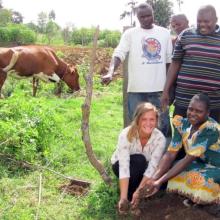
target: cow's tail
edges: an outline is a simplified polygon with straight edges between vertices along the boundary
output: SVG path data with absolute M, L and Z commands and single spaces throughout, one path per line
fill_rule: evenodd
M 9 71 L 13 68 L 17 61 L 19 56 L 19 52 L 14 50 L 13 49 L 13 54 L 11 59 L 9 63 L 9 65 L 8 65 L 4 68 L 3 69 L 4 72 L 8 72 Z

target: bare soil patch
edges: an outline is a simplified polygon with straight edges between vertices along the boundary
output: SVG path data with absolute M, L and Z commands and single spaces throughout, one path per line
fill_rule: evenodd
M 199 206 L 200 207 L 194 206 L 196 207 L 186 207 L 183 203 L 184 198 L 176 194 L 165 194 L 165 195 L 161 197 L 157 197 L 144 201 L 143 206 L 145 208 L 141 208 L 142 214 L 142 219 L 163 220 L 161 219 L 172 220 L 209 220 L 220 219 L 220 218 L 216 218 L 215 216 L 209 214 L 204 208 Z
M 128 213 L 130 214 L 126 216 L 120 216 L 119 218 L 120 220 L 124 219 L 125 220 L 129 219 L 136 220 L 216 220 L 220 219 L 220 217 L 218 217 L 213 214 L 210 214 L 207 210 L 211 207 L 209 206 L 197 206 L 187 207 L 183 205 L 183 201 L 185 198 L 176 194 L 172 194 L 164 193 L 164 194 L 150 198 L 145 198 L 147 199 L 142 200 L 139 206 L 141 212 L 140 216 L 136 216 L 132 213 Z
M 60 186 L 59 188 L 62 192 L 63 193 L 69 194 L 75 196 L 82 196 L 88 193 L 90 185 L 90 183 L 82 181 L 73 181 L 75 180 L 71 181 Z

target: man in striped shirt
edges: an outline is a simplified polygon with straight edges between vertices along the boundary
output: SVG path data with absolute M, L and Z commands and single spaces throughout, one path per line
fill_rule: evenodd
M 180 34 L 176 43 L 172 60 L 172 62 L 168 71 L 167 77 L 161 100 L 161 103 L 164 108 L 169 104 L 169 93 L 170 89 L 175 82 L 177 83 L 175 98 L 175 110 L 174 115 L 178 114 L 185 117 L 188 105 L 190 100 L 194 95 L 202 92 L 207 94 L 209 96 L 211 103 L 211 107 L 210 116 L 214 118 L 216 121 L 220 122 L 220 29 L 217 23 L 216 9 L 211 5 L 207 5 L 200 8 L 197 15 L 197 28 L 191 28 L 187 29 Z

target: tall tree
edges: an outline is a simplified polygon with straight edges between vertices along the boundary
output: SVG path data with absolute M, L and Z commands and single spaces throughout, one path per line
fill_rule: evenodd
M 179 8 L 179 11 L 181 11 L 181 5 L 183 4 L 183 0 L 176 0 Z
M 47 13 L 43 12 L 40 12 L 38 15 L 38 22 L 39 32 L 41 33 L 45 33 L 46 29 L 47 21 Z
M 76 29 L 75 25 L 72 23 L 70 22 L 66 24 L 66 28 L 65 26 L 64 29 L 62 31 L 62 36 L 65 43 L 69 43 L 71 40 L 71 32 L 75 31 L 73 30 Z
M 147 0 L 146 2 L 151 5 L 154 11 L 155 23 L 159 25 L 164 27 L 168 27 L 169 25 L 171 15 L 172 17 L 173 12 L 172 7 L 173 7 L 173 3 L 169 0 Z
M 1 8 L 0 11 L 0 26 L 6 26 L 7 24 L 12 22 L 12 11 L 4 8 Z
M 3 7 L 3 5 L 2 0 L 0 0 L 0 9 L 4 8 Z
M 18 24 L 23 23 L 23 17 L 21 13 L 17 11 L 12 11 L 12 23 L 14 23 Z
M 126 5 L 130 7 L 129 10 L 126 10 L 120 15 L 120 19 L 124 19 L 125 17 L 130 16 L 130 24 L 131 26 L 135 26 L 135 22 L 133 18 L 134 14 L 135 16 L 136 9 L 135 11 L 135 7 L 137 3 L 137 2 L 133 0 L 130 0 Z
M 36 32 L 39 32 L 39 28 L 35 23 L 31 21 L 32 22 L 30 22 L 25 25 L 32 30 Z
M 52 38 L 56 36 L 58 29 L 59 31 L 59 26 L 54 22 L 50 20 L 46 25 L 46 31 L 45 31 L 48 41 L 49 45 L 51 42 Z
M 56 15 L 54 10 L 51 10 L 49 13 L 48 18 L 49 16 L 49 20 L 51 20 L 55 21 Z

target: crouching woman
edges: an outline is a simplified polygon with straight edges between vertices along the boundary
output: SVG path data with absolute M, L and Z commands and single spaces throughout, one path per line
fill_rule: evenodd
M 191 100 L 187 112 L 187 119 L 177 115 L 173 118 L 174 131 L 174 135 L 166 153 L 161 160 L 152 182 L 147 184 L 148 196 L 152 195 L 158 191 L 160 187 L 164 182 L 168 181 L 167 192 L 175 192 L 186 197 L 190 201 L 197 204 L 220 204 L 220 145 L 220 127 L 218 123 L 209 117 L 209 110 L 210 104 L 208 96 L 204 94 L 196 94 Z M 186 154 L 184 158 L 174 163 L 173 163 L 177 155 L 181 148 L 184 148 Z
M 118 140 L 117 149 L 113 154 L 111 159 L 113 171 L 118 178 L 119 176 L 120 200 L 119 198 L 118 207 L 119 213 L 123 214 L 123 212 L 126 212 L 126 208 L 131 200 L 135 200 L 138 196 L 141 189 L 145 186 L 148 181 L 150 181 L 156 170 L 160 160 L 165 150 L 166 140 L 164 136 L 161 131 L 157 129 L 158 121 L 158 112 L 155 106 L 150 103 L 143 103 L 138 105 L 134 115 L 134 119 L 131 123 L 131 125 L 122 130 L 119 136 Z

